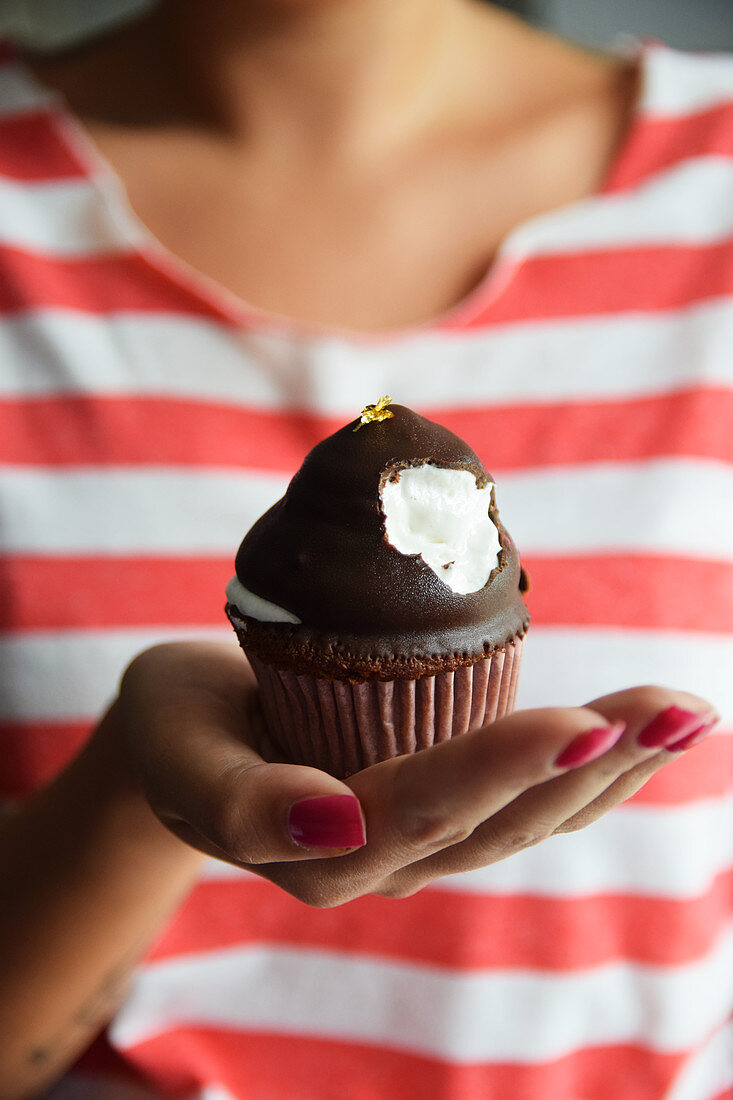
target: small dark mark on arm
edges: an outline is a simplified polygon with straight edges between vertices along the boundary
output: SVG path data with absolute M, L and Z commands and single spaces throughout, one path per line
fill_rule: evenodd
M 65 1058 L 74 1057 L 83 1047 L 85 1041 L 91 1039 L 112 1017 L 129 991 L 132 975 L 139 953 L 136 953 L 134 962 L 127 959 L 113 968 L 103 979 L 99 986 L 86 998 L 72 1015 L 67 1026 L 60 1030 L 58 1034 L 44 1043 L 33 1047 L 27 1055 L 27 1064 L 42 1069 L 57 1063 L 62 1066 Z

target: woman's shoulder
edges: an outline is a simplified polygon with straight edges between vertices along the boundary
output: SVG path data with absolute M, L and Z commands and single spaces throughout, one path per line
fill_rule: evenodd
M 0 39 L 0 185 L 8 186 L 30 184 L 57 179 L 67 179 L 81 174 L 81 169 L 60 133 L 61 102 L 58 96 L 35 79 L 31 71 L 6 40 Z
M 650 44 L 645 49 L 645 77 L 641 95 L 641 107 L 647 114 L 668 117 L 691 114 L 726 107 L 733 109 L 733 54 L 719 53 L 686 52 L 658 44 Z
M 33 78 L 30 71 L 12 45 L 7 39 L 0 38 L 0 122 L 13 118 L 20 120 L 28 118 L 37 112 L 52 107 L 56 97 Z
M 730 191 L 733 176 L 722 182 L 718 177 L 733 172 L 733 54 L 690 53 L 654 43 L 643 47 L 640 54 L 640 79 L 635 115 L 624 145 L 607 182 L 607 191 L 616 192 L 640 188 L 645 192 L 650 187 L 680 188 L 685 199 L 700 197 L 712 178 Z

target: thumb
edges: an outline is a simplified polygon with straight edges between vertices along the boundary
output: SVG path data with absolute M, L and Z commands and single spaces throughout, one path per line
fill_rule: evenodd
M 256 747 L 253 679 L 243 679 L 243 662 L 213 647 L 182 643 L 158 647 L 137 658 L 124 677 L 120 700 L 125 732 L 136 760 L 143 789 L 156 815 L 179 838 L 203 852 L 242 866 L 339 855 L 365 845 L 364 819 L 359 800 L 345 783 L 315 768 L 264 761 Z
M 231 759 L 231 767 L 225 774 L 196 767 L 192 772 L 185 816 L 163 811 L 159 815 L 165 824 L 182 839 L 213 856 L 243 866 L 318 858 L 344 854 L 363 846 L 366 841 L 364 818 L 358 798 L 342 783 L 323 772 L 308 767 L 247 761 L 248 751 L 240 751 Z

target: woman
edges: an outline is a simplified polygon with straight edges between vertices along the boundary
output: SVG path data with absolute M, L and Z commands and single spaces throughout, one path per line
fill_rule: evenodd
M 2 509 L 6 517 L 8 609 L 4 713 L 10 796 L 35 795 L 5 823 L 0 848 L 4 887 L 0 1092 L 24 1097 L 55 1082 L 109 1020 L 108 1041 L 68 1077 L 60 1095 L 111 1095 L 129 1077 L 155 1095 L 296 1097 L 710 1097 L 729 1086 L 728 852 L 721 842 L 731 810 L 730 737 L 716 735 L 688 754 L 728 709 L 724 672 L 730 646 L 729 431 L 730 182 L 732 63 L 649 49 L 633 57 L 599 57 L 540 34 L 494 8 L 458 0 L 179 0 L 81 49 L 51 58 L 8 58 L 3 71 L 3 302 L 8 424 Z M 233 642 L 211 641 L 236 542 L 316 440 L 385 391 L 459 431 L 500 476 L 504 513 L 533 574 L 535 620 L 523 686 L 522 712 L 454 743 L 361 772 L 345 785 L 318 771 L 262 762 L 250 724 L 252 681 Z M 538 840 L 587 825 L 655 776 L 633 803 L 572 837 Z M 88 736 L 125 666 L 138 650 L 114 703 Z M 159 638 L 197 638 L 151 649 Z

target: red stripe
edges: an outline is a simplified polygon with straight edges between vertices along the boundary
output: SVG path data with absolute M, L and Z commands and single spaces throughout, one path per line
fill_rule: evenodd
M 215 306 L 199 296 L 194 291 L 166 276 L 152 265 L 140 254 L 132 252 L 103 257 L 76 259 L 59 259 L 32 254 L 6 246 L 0 254 L 3 276 L 0 286 L 0 312 L 23 312 L 44 307 L 73 309 L 94 313 L 121 311 L 157 311 L 199 316 L 208 319 L 222 319 L 222 314 Z
M 7 593 L 0 614 L 4 630 L 33 629 L 96 628 L 114 626 L 186 625 L 207 627 L 223 624 L 224 590 L 233 573 L 235 546 L 230 556 L 215 559 L 79 558 L 9 557 L 0 563 L 0 579 Z M 49 593 L 48 598 L 39 597 L 39 593 Z
M 706 299 L 733 293 L 733 241 L 712 246 L 617 249 L 576 254 L 533 257 L 520 261 L 502 291 L 494 292 L 495 279 L 490 280 L 482 304 L 481 295 L 474 296 L 467 311 L 456 310 L 440 327 L 459 330 L 494 324 L 587 315 L 670 310 Z M 246 315 L 237 316 L 212 294 L 205 296 L 137 254 L 68 260 L 7 248 L 3 251 L 4 279 L 0 292 L 0 313 L 46 307 L 71 308 L 96 313 L 131 310 L 178 312 L 245 324 Z
M 271 885 L 248 875 L 236 880 L 204 881 L 198 885 L 147 958 L 151 961 L 210 950 L 265 943 L 297 948 L 325 950 L 470 971 L 491 968 L 516 968 L 546 971 L 568 971 L 627 959 L 646 965 L 672 966 L 690 963 L 708 952 L 727 924 L 733 901 L 733 868 L 717 877 L 706 894 L 688 901 L 629 895 L 602 895 L 573 898 L 548 898 L 535 895 L 492 896 L 425 890 L 401 902 L 397 913 L 391 900 L 368 895 L 344 907 L 327 910 L 307 909 Z
M 71 759 L 87 739 L 93 721 L 92 717 L 87 722 L 0 722 L 0 797 L 7 798 L 23 797 L 44 785 Z M 729 795 L 733 768 L 733 731 L 728 730 L 717 733 L 655 774 L 631 800 L 637 804 L 670 806 Z
M 631 462 L 670 456 L 708 457 L 725 462 L 733 462 L 733 440 L 730 425 L 733 421 L 733 389 L 721 386 L 697 387 L 652 396 L 632 398 L 533 403 L 452 410 L 425 410 L 475 449 L 489 470 L 522 470 L 527 468 L 609 461 Z
M 716 561 L 670 556 L 625 553 L 620 554 L 550 557 L 522 556 L 532 585 L 526 598 L 536 626 L 595 626 L 663 630 L 688 630 L 730 634 L 733 630 L 733 560 Z
M 733 103 L 723 103 L 686 116 L 642 119 L 634 128 L 604 187 L 604 192 L 611 192 L 630 188 L 637 185 L 647 177 L 696 157 L 709 156 L 733 156 Z
M 63 396 L 0 401 L 0 420 L 4 424 L 0 447 L 0 462 L 48 465 L 149 465 L 153 464 L 213 467 L 217 466 L 294 471 L 317 441 L 342 426 L 342 422 L 303 414 L 256 411 L 200 401 L 169 398 Z
M 91 720 L 87 722 L 63 723 L 0 723 L 0 798 L 24 797 L 45 786 L 77 753 L 88 739 L 93 724 Z
M 0 581 L 6 593 L 0 613 L 1 630 L 20 630 L 178 625 L 209 627 L 221 623 L 225 585 L 233 574 L 234 545 L 230 556 L 213 558 L 11 556 L 0 562 Z M 608 626 L 633 629 L 686 630 L 728 634 L 733 633 L 733 561 L 712 561 L 660 556 L 626 554 L 547 558 L 526 555 L 523 559 L 532 583 L 527 599 L 535 626 Z
M 524 323 L 535 320 L 583 316 L 600 316 L 624 312 L 639 313 L 672 310 L 705 300 L 733 293 L 733 241 L 712 246 L 625 248 L 569 254 L 546 255 L 518 261 L 512 272 L 513 261 L 507 259 L 508 269 L 503 278 L 500 269 L 488 283 L 483 301 L 478 294 L 465 310 L 458 310 L 439 326 L 447 330 L 459 330 L 511 323 Z M 493 290 L 499 282 L 504 289 Z
M 86 741 L 93 723 L 92 719 L 78 722 L 0 722 L 0 798 L 21 798 L 43 786 L 70 760 Z M 730 795 L 730 778 L 733 774 L 733 731 L 721 731 L 655 774 L 632 799 L 634 803 L 666 806 Z
M 51 113 L 46 107 L 0 118 L 0 176 L 32 183 L 84 178 L 87 174 L 85 167 L 62 137 Z
M 613 1046 L 579 1051 L 553 1062 L 528 1065 L 450 1065 L 436 1060 L 363 1044 L 304 1038 L 290 1034 L 246 1033 L 189 1026 L 151 1039 L 132 1048 L 127 1054 L 166 1092 L 182 1094 L 204 1081 L 217 1081 L 236 1096 L 280 1100 L 404 1100 L 415 1097 L 425 1100 L 600 1100 L 647 1100 L 663 1097 L 685 1061 L 684 1054 L 663 1054 L 638 1046 Z M 252 995 L 252 991 L 243 990 L 242 996 Z
M 110 397 L 65 395 L 0 400 L 0 421 L 4 426 L 0 444 L 0 462 L 52 466 L 148 465 L 217 466 L 284 471 L 295 471 L 313 445 L 342 426 L 342 419 L 292 412 L 271 412 L 226 406 L 208 401 L 153 397 Z M 733 389 L 709 386 L 649 397 L 617 400 L 520 404 L 453 410 L 424 410 L 473 446 L 490 469 L 512 470 L 599 461 L 634 461 L 667 456 L 695 456 L 733 463 Z
M 656 773 L 628 802 L 635 804 L 646 805 L 671 806 L 713 798 L 731 797 L 733 785 L 733 729 L 718 730 L 688 753 L 682 755 Z

